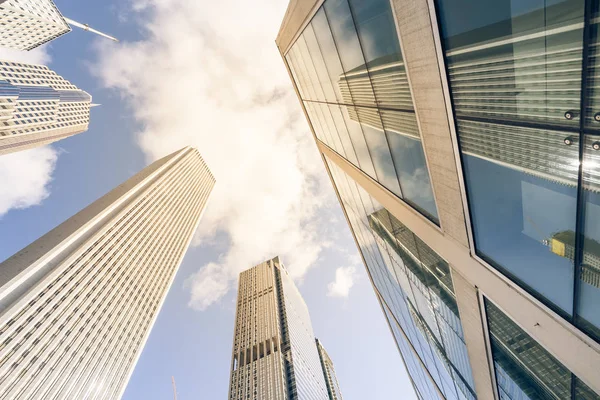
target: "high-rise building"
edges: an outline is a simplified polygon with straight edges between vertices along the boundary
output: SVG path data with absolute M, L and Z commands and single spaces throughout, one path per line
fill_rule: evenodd
M 340 387 L 338 382 L 333 363 L 327 352 L 321 343 L 317 338 L 316 343 L 318 351 L 322 369 L 324 374 L 326 385 L 330 400 L 342 400 L 342 396 Z
M 0 399 L 119 399 L 139 357 L 199 221 L 214 184 L 214 179 L 197 150 L 187 147 L 155 162 L 51 231 L 0 264 Z
M 44 145 L 86 131 L 89 125 L 91 101 L 91 96 L 45 66 L 6 61 L 0 61 L 0 155 Z
M 2 28 L 0 31 L 0 47 L 7 47 L 22 50 L 30 50 L 71 31 L 70 27 L 52 0 L 6 0 L 0 2 L 0 24 Z
M 233 344 L 229 400 L 325 400 L 329 398 L 316 344 L 308 309 L 302 297 L 279 258 L 275 257 L 240 273 Z
M 378 297 L 419 399 L 600 399 L 600 262 L 600 71 L 598 55 L 600 10 L 596 1 L 517 2 L 510 0 L 291 0 L 276 41 Z

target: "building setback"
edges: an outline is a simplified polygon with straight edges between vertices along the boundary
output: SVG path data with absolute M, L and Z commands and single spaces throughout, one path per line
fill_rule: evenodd
M 330 400 L 342 400 L 342 396 L 340 387 L 338 382 L 333 363 L 327 352 L 321 343 L 317 338 L 316 342 L 322 369 L 324 374 L 328 392 Z
M 204 210 L 215 181 L 197 150 L 186 147 L 153 163 L 60 225 L 0 264 L 0 399 L 117 399 L 121 397 Z
M 0 155 L 44 145 L 86 131 L 88 127 L 90 118 L 91 96 L 45 66 L 6 61 L 0 61 Z
M 275 257 L 240 273 L 231 367 L 229 400 L 325 400 L 329 398 L 309 315 L 308 310 L 301 295 L 279 259 Z
M 0 47 L 7 47 L 20 50 L 31 50 L 62 35 L 71 31 L 70 27 L 61 14 L 52 0 L 4 0 L 0 2 L 0 25 L 3 27 L 0 31 Z
M 599 63 L 600 11 L 596 1 L 517 2 L 507 0 L 290 0 L 276 42 L 392 333 L 419 399 L 530 399 L 600 399 L 600 138 L 600 72 Z

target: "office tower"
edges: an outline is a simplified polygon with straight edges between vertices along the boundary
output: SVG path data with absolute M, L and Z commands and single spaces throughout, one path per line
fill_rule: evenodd
M 44 145 L 86 131 L 89 125 L 91 101 L 91 96 L 45 66 L 28 64 L 6 61 L 0 61 L 0 155 Z
M 276 40 L 374 288 L 419 399 L 600 399 L 600 268 L 600 101 L 598 56 L 600 9 L 595 1 L 516 2 L 509 0 L 291 0 Z
M 325 379 L 326 384 L 329 397 L 330 400 L 342 400 L 342 396 L 340 387 L 338 382 L 333 363 L 327 352 L 318 339 L 316 339 L 316 343 L 323 372 Z
M 196 149 L 186 147 L 153 163 L 16 254 L 0 264 L 0 399 L 119 399 L 139 357 L 199 221 L 215 181 Z
M 71 31 L 71 29 L 57 8 L 52 0 L 6 0 L 0 2 L 0 25 L 2 25 L 0 32 L 0 47 L 7 47 L 22 50 L 31 50 L 62 35 Z
M 307 307 L 301 295 L 279 259 L 275 257 L 240 273 L 231 367 L 229 400 L 329 400 L 325 381 Z

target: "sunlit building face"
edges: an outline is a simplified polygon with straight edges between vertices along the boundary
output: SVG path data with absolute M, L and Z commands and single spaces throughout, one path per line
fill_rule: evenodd
M 420 399 L 531 399 L 600 398 L 600 380 L 594 371 L 600 369 L 600 196 L 600 139 L 600 111 L 597 91 L 598 3 L 590 0 L 524 1 L 417 0 L 292 0 L 276 41 L 292 79 L 381 305 Z

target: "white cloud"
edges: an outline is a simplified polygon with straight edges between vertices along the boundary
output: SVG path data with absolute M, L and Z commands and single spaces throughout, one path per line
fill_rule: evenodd
M 319 236 L 324 230 L 331 229 L 321 209 L 334 203 L 334 198 L 321 161 L 274 41 L 288 0 L 262 0 L 252 1 L 222 0 L 214 2 L 191 0 L 131 0 L 132 13 L 144 11 L 143 30 L 148 34 L 144 41 L 115 44 L 106 41 L 98 42 L 98 58 L 94 71 L 107 87 L 115 88 L 129 103 L 142 127 L 138 135 L 138 142 L 150 161 L 186 145 L 193 145 L 199 149 L 215 176 L 217 184 L 194 241 L 194 245 L 215 243 L 213 238 L 225 236 L 229 245 L 219 258 L 203 266 L 187 280 L 192 308 L 204 309 L 220 299 L 232 288 L 239 272 L 275 255 L 280 255 L 291 275 L 298 281 L 315 264 L 322 249 L 330 244 L 321 242 Z
M 45 146 L 0 156 L 0 217 L 12 209 L 21 209 L 40 204 L 43 200 L 49 196 L 48 186 L 57 160 L 57 152 L 49 146 Z
M 336 269 L 335 277 L 335 281 L 329 283 L 328 286 L 327 296 L 334 297 L 348 297 L 350 289 L 351 289 L 355 282 L 356 274 L 356 267 L 352 266 L 347 267 L 340 267 Z
M 48 45 L 43 45 L 31 51 L 22 51 L 13 49 L 5 48 L 0 48 L 0 59 L 3 60 L 35 64 L 47 65 L 51 62 L 51 58 L 48 52 Z

